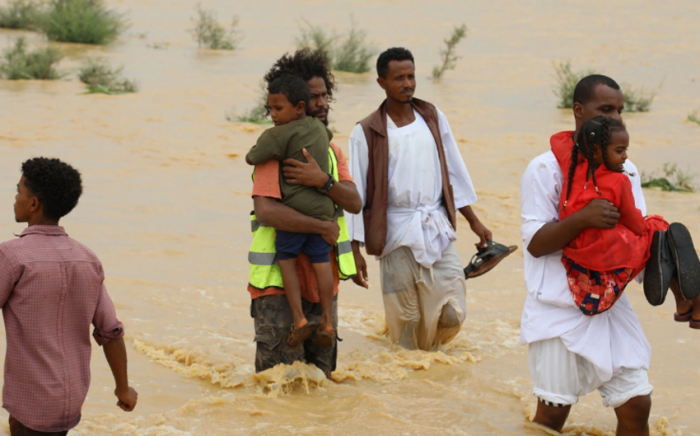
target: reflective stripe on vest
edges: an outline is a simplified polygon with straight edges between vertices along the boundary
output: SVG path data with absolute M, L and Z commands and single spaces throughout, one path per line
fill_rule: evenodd
M 250 266 L 249 273 L 249 283 L 252 287 L 262 290 L 272 287 L 283 289 L 282 276 L 278 265 L 275 244 L 275 229 L 264 225 L 258 222 L 253 212 L 251 212 L 251 230 L 253 239 L 248 256 Z M 346 280 L 357 274 L 346 220 L 341 209 L 337 222 L 340 229 L 338 241 L 336 247 L 336 253 L 340 280 Z M 333 149 L 329 146 L 329 164 L 332 175 L 336 181 L 339 179 L 337 165 L 337 158 Z M 255 175 L 253 172 L 253 180 Z

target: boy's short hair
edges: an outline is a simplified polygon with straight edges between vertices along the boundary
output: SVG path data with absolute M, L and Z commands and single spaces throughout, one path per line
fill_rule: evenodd
M 378 77 L 385 78 L 389 70 L 389 61 L 397 61 L 410 60 L 415 66 L 415 62 L 412 53 L 407 49 L 400 47 L 394 47 L 388 49 L 379 55 L 376 66 Z
M 33 195 L 39 199 L 43 206 L 44 217 L 57 220 L 68 214 L 75 208 L 82 193 L 82 183 L 80 173 L 71 166 L 55 158 L 36 157 L 23 162 L 21 169 L 25 180 L 25 185 Z
M 269 85 L 267 89 L 269 94 L 281 94 L 285 95 L 290 103 L 294 106 L 303 101 L 306 107 L 309 107 L 310 91 L 306 82 L 298 76 L 290 74 L 285 74 L 273 80 Z

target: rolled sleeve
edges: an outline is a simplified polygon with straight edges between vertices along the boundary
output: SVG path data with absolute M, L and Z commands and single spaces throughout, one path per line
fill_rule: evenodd
M 117 318 L 115 309 L 112 301 L 107 292 L 106 287 L 102 284 L 99 297 L 98 302 L 93 319 L 93 324 L 95 328 L 93 334 L 95 341 L 101 346 L 113 340 L 124 336 L 124 326 Z
M 446 117 L 438 108 L 437 108 L 439 129 L 448 167 L 450 182 L 452 184 L 455 203 L 457 209 L 467 206 L 477 201 L 477 196 L 470 176 Z
M 363 209 L 366 203 L 366 191 L 367 175 L 369 163 L 368 145 L 361 125 L 357 124 L 350 135 L 349 142 L 350 168 L 350 174 L 354 181 L 362 201 Z M 364 224 L 362 212 L 359 214 L 349 214 L 348 224 L 348 228 L 351 240 L 358 241 L 364 243 L 365 239 Z

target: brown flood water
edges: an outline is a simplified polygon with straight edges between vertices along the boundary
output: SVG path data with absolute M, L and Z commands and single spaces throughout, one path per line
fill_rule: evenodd
M 75 76 L 54 83 L 0 81 L 0 239 L 10 239 L 24 227 L 13 222 L 12 203 L 21 161 L 36 155 L 56 156 L 74 164 L 84 174 L 85 192 L 78 208 L 62 222 L 72 236 L 92 247 L 105 264 L 110 292 L 126 328 L 132 382 L 141 395 L 136 412 L 127 415 L 116 408 L 111 375 L 100 350 L 95 346 L 92 383 L 82 420 L 74 435 L 544 435 L 526 424 L 535 406 L 527 364 L 527 348 L 519 346 L 519 322 L 525 297 L 521 250 L 487 276 L 468 282 L 468 317 L 458 337 L 440 353 L 412 352 L 392 348 L 383 332 L 383 313 L 376 261 L 371 260 L 369 291 L 344 282 L 340 290 L 340 363 L 333 382 L 318 385 L 319 377 L 303 365 L 282 372 L 253 376 L 254 343 L 247 290 L 247 251 L 249 243 L 250 169 L 241 158 L 263 129 L 259 126 L 225 122 L 225 111 L 241 112 L 254 104 L 259 78 L 279 55 L 293 49 L 301 18 L 339 30 L 347 29 L 351 12 L 379 49 L 399 44 L 412 50 L 417 59 L 418 96 L 436 103 L 448 116 L 481 198 L 475 207 L 499 241 L 520 244 L 519 179 L 529 160 L 549 148 L 549 136 L 574 124 L 570 112 L 556 109 L 552 61 L 571 60 L 575 68 L 595 68 L 634 86 L 660 87 L 650 113 L 624 115 L 632 137 L 631 159 L 647 173 L 670 161 L 697 172 L 700 167 L 700 127 L 683 121 L 700 103 L 700 3 L 694 0 L 616 2 L 559 0 L 398 2 L 393 0 L 248 2 L 204 1 L 204 7 L 217 9 L 222 20 L 238 13 L 245 38 L 239 50 L 231 53 L 199 51 L 187 31 L 196 1 L 120 0 L 107 3 L 130 16 L 133 25 L 127 35 L 108 48 L 60 44 L 68 57 L 61 66 L 74 72 L 80 60 L 90 55 L 106 56 L 141 84 L 140 93 L 124 96 L 85 95 Z M 648 305 L 636 283 L 627 289 L 653 349 L 650 379 L 655 388 L 651 422 L 654 435 L 700 435 L 700 333 L 673 322 L 671 301 L 656 309 Z M 378 105 L 383 97 L 371 74 L 338 74 L 339 88 L 331 116 L 337 143 L 347 150 L 347 137 L 354 123 Z M 602 407 L 599 395 L 593 392 L 574 407 L 567 429 L 569 435 L 613 435 L 615 427 L 614 411 Z M 700 242 L 700 196 L 645 191 L 650 212 L 686 223 Z M 437 84 L 428 79 L 444 36 L 462 21 L 469 25 L 469 37 L 458 49 L 464 59 Z M 471 256 L 475 239 L 463 220 L 457 246 L 465 263 Z M 1 46 L 22 32 L 0 31 Z M 29 35 L 33 45 L 45 44 L 39 36 Z M 167 44 L 167 49 L 148 48 L 155 43 Z

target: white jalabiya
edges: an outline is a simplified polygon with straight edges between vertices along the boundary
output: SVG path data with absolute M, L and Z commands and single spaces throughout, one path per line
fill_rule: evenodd
M 414 110 L 416 121 L 399 129 L 387 114 L 387 125 L 389 145 L 388 201 L 387 220 L 387 242 L 381 257 L 402 246 L 409 247 L 418 263 L 429 269 L 440 257 L 451 241 L 456 240 L 455 232 L 447 218 L 446 212 L 441 203 L 442 195 L 442 185 L 440 165 L 436 142 L 423 118 Z M 439 126 L 457 209 L 469 205 L 477 200 L 473 185 L 445 115 L 438 110 Z M 350 135 L 350 170 L 364 205 L 366 201 L 366 185 L 369 162 L 368 147 L 362 127 L 358 123 Z M 361 215 L 352 215 L 349 221 L 350 238 L 364 243 L 364 223 Z
M 651 348 L 628 298 L 626 292 L 610 310 L 595 316 L 585 316 L 576 306 L 569 290 L 565 268 L 561 262 L 562 251 L 535 259 L 525 248 L 524 252 L 525 282 L 528 291 L 521 322 L 521 341 L 522 345 L 559 337 L 568 350 L 581 356 L 593 364 L 598 378 L 604 383 L 621 374 L 624 368 L 633 369 L 649 369 Z M 523 247 L 527 247 L 534 236 L 546 223 L 558 221 L 558 205 L 564 177 L 553 153 L 549 151 L 532 160 L 525 172 L 521 182 L 521 206 Z M 624 165 L 628 173 L 638 174 L 630 177 L 637 208 L 645 215 L 646 209 L 639 176 L 636 167 L 628 160 Z

